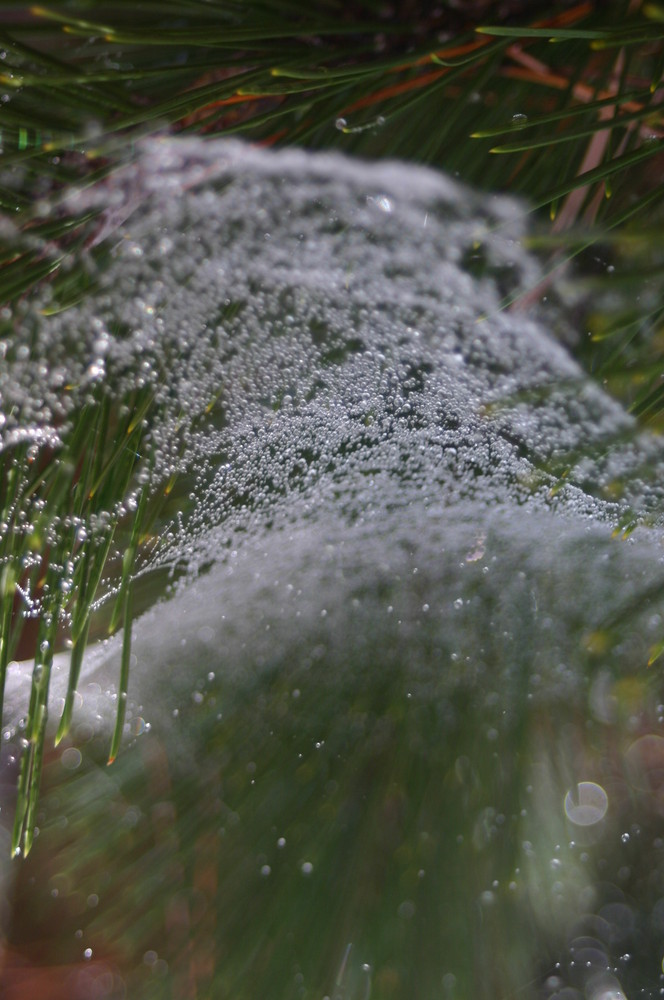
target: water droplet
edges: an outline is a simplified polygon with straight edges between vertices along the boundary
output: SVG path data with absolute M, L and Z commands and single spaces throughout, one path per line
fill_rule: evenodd
M 63 751 L 60 759 L 61 765 L 68 770 L 76 770 L 81 765 L 82 759 L 82 754 L 76 747 L 69 747 Z
M 146 724 L 144 719 L 140 716 L 136 716 L 129 721 L 129 731 L 131 735 L 138 736 L 146 731 Z
M 594 782 L 584 781 L 577 784 L 575 792 L 571 790 L 567 792 L 564 801 L 564 811 L 570 821 L 579 826 L 590 826 L 602 821 L 608 809 L 608 795 L 600 785 Z
M 394 207 L 393 200 L 385 195 L 379 195 L 377 196 L 369 196 L 367 199 L 367 203 L 376 207 L 382 212 L 386 214 L 392 214 Z

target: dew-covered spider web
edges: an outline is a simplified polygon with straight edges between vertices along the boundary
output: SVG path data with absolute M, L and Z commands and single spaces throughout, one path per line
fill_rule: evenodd
M 88 546 L 103 546 L 111 524 L 130 526 L 134 513 L 166 496 L 165 508 L 139 543 L 131 584 L 149 610 L 134 622 L 124 740 L 113 769 L 97 768 L 115 718 L 122 636 L 91 646 L 84 658 L 70 736 L 47 759 L 40 829 L 29 864 L 39 866 L 31 906 L 81 846 L 65 892 L 109 902 L 88 919 L 61 903 L 71 963 L 88 947 L 113 995 L 167 996 L 192 975 L 202 996 L 458 997 L 469 995 L 619 994 L 625 982 L 656 995 L 658 930 L 635 931 L 664 899 L 664 865 L 656 843 L 662 709 L 656 672 L 645 667 L 661 636 L 663 447 L 582 371 L 562 342 L 574 333 L 562 300 L 532 311 L 504 307 L 505 299 L 537 285 L 540 269 L 524 246 L 526 211 L 508 198 L 483 196 L 425 168 L 292 151 L 275 153 L 236 143 L 165 138 L 142 145 L 134 163 L 97 188 L 72 194 L 63 210 L 102 212 L 80 264 L 93 274 L 95 293 L 63 309 L 48 284 L 21 305 L 1 376 L 3 450 L 30 447 L 29 462 L 55 461 L 78 419 L 103 401 L 137 453 L 126 491 L 72 524 L 82 534 L 61 577 L 72 580 Z M 32 665 L 11 665 L 5 700 L 5 742 L 20 734 L 32 683 Z M 114 542 L 95 600 L 100 615 L 122 585 L 122 545 Z M 50 711 L 57 720 L 67 688 L 68 653 L 54 659 Z M 30 538 L 30 518 L 49 507 L 33 490 L 17 529 Z M 45 595 L 22 586 L 24 611 L 43 614 Z M 51 546 L 72 527 L 53 513 Z M 575 947 L 588 950 L 583 971 L 569 957 Z M 76 613 L 61 605 L 63 640 Z M 138 432 L 127 413 L 141 406 Z

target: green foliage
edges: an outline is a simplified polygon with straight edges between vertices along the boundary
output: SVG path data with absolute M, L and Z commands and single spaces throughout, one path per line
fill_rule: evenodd
M 240 133 L 264 145 L 300 144 L 312 148 L 334 147 L 363 156 L 396 156 L 437 165 L 476 186 L 524 195 L 540 214 L 533 241 L 551 273 L 572 256 L 581 258 L 589 337 L 578 349 L 588 368 L 628 402 L 639 419 L 659 425 L 664 412 L 662 204 L 662 72 L 664 68 L 664 8 L 658 4 L 585 2 L 576 4 L 475 3 L 470 14 L 444 3 L 432 14 L 426 4 L 385 5 L 366 0 L 304 4 L 294 0 L 239 0 L 222 4 L 197 0 L 91 3 L 73 0 L 44 7 L 10 6 L 0 13 L 1 72 L 0 269 L 0 336 L 9 347 L 20 301 L 35 289 L 49 287 L 46 313 L 60 311 L 95 292 L 94 275 L 79 257 L 84 248 L 102 268 L 114 224 L 90 209 L 76 212 L 68 198 L 72 191 L 103 183 L 131 160 L 140 137 L 161 132 L 215 136 Z M 67 638 L 72 648 L 69 690 L 56 739 L 66 735 L 95 599 L 110 559 L 121 565 L 114 627 L 125 624 L 121 691 L 126 690 L 130 636 L 132 572 L 147 527 L 159 507 L 139 474 L 141 443 L 154 411 L 150 395 L 117 401 L 94 387 L 77 400 L 59 444 L 57 464 L 48 448 L 20 443 L 0 453 L 0 583 L 0 697 L 8 664 L 25 635 L 25 622 L 14 602 L 17 589 L 38 596 L 35 666 L 13 848 L 29 851 L 43 750 L 52 652 Z M 91 547 L 81 533 L 93 517 L 104 523 Z M 116 755 L 123 724 L 122 692 L 110 757 Z M 592 263 L 601 254 L 600 274 Z

